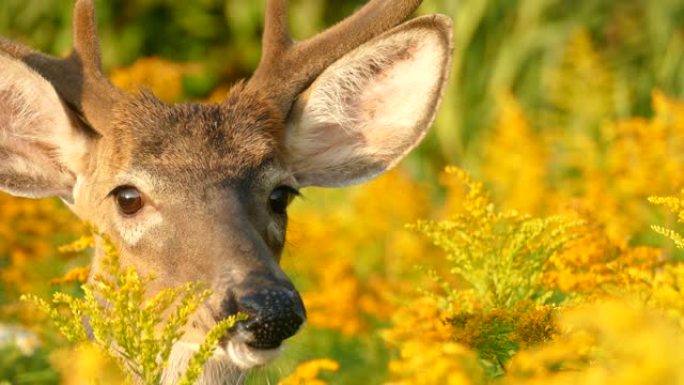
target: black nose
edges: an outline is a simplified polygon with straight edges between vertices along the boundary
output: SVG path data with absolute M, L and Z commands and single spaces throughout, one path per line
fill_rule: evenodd
M 246 342 L 248 346 L 260 349 L 272 349 L 278 347 L 284 339 L 289 338 L 297 332 L 306 318 L 304 306 L 297 292 L 289 289 L 277 287 L 278 288 L 265 288 L 237 299 L 239 311 L 248 314 L 249 318 L 236 326 L 238 330 L 250 337 Z

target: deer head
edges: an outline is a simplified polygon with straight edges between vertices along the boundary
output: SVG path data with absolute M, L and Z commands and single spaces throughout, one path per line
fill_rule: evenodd
M 435 116 L 449 69 L 452 31 L 449 18 L 438 15 L 420 17 L 401 24 L 417 7 L 421 0 L 372 0 L 353 15 L 315 37 L 295 43 L 288 34 L 285 0 L 267 0 L 262 59 L 252 78 L 236 84 L 221 104 L 165 104 L 146 91 L 130 95 L 114 87 L 102 72 L 92 0 L 77 0 L 74 13 L 74 51 L 67 58 L 54 58 L 0 37 L 0 190 L 27 198 L 60 197 L 76 214 L 110 235 L 121 256 L 121 263 L 155 275 L 153 291 L 191 281 L 204 281 L 214 293 L 193 319 L 172 354 L 174 364 L 164 382 L 171 383 L 190 352 L 216 322 L 240 310 L 251 316 L 232 332 L 205 370 L 204 383 L 224 382 L 248 368 L 266 363 L 280 351 L 281 341 L 295 334 L 305 320 L 305 311 L 299 295 L 279 265 L 287 221 L 286 208 L 299 189 L 308 186 L 343 186 L 366 181 L 393 166 L 422 139 Z M 97 273 L 102 253 L 96 250 L 92 271 Z

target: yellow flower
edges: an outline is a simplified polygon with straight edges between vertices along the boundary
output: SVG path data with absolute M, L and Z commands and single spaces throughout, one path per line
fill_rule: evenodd
M 614 90 L 615 86 L 614 79 L 606 60 L 596 48 L 589 32 L 583 29 L 579 29 L 575 32 L 566 45 L 564 54 L 559 65 L 544 74 L 544 80 L 549 101 L 560 113 L 558 117 L 567 119 L 561 123 L 573 131 L 579 128 L 585 129 L 615 115 Z
M 336 361 L 329 359 L 316 359 L 301 363 L 296 367 L 293 373 L 282 379 L 277 383 L 280 385 L 326 385 L 326 382 L 318 378 L 319 374 L 323 371 L 330 371 L 335 372 L 339 370 L 339 365 Z
M 159 57 L 140 58 L 128 68 L 119 68 L 112 71 L 111 76 L 112 81 L 116 86 L 129 91 L 135 91 L 142 87 L 148 88 L 152 91 L 162 100 L 169 102 L 178 101 L 182 95 L 183 89 L 183 76 L 196 70 L 196 66 L 175 63 Z
M 68 271 L 64 276 L 52 279 L 50 282 L 54 285 L 60 285 L 77 282 L 78 283 L 85 283 L 87 280 L 90 273 L 90 266 L 84 266 L 82 267 L 77 267 L 73 269 Z
M 487 308 L 512 308 L 519 301 L 535 300 L 543 304 L 549 293 L 543 293 L 539 284 L 542 276 L 542 266 L 572 238 L 571 230 L 580 223 L 571 217 L 557 216 L 538 218 L 512 211 L 499 211 L 485 191 L 482 183 L 472 180 L 468 174 L 456 168 L 447 168 L 445 173 L 464 189 L 459 193 L 462 197 L 457 204 L 447 203 L 453 211 L 448 219 L 439 221 L 419 221 L 414 227 L 444 251 L 449 274 L 436 274 L 437 278 L 448 275 L 461 277 L 474 292 L 480 305 Z M 447 284 L 442 287 L 449 302 L 454 303 L 462 288 Z M 456 194 L 450 194 L 449 199 L 453 199 Z
M 460 345 L 452 342 L 446 342 L 427 344 L 416 338 L 403 343 L 400 352 L 400 358 L 390 361 L 389 366 L 390 373 L 393 379 L 385 385 L 432 385 L 436 384 L 455 385 L 469 385 L 482 383 L 480 370 L 476 355 Z
M 295 202 L 292 207 L 287 249 L 283 261 L 286 271 L 299 280 L 298 284 L 308 312 L 308 323 L 313 326 L 337 330 L 348 337 L 367 330 L 366 315 L 381 319 L 388 319 L 393 311 L 398 295 L 411 287 L 405 279 L 415 276 L 414 265 L 426 254 L 429 247 L 417 234 L 404 229 L 404 224 L 417 218 L 427 215 L 428 199 L 427 188 L 415 184 L 405 171 L 395 170 L 366 185 L 353 188 L 346 193 L 338 191 L 322 190 L 305 191 L 305 204 L 301 205 Z M 393 199 L 377 199 L 390 193 Z
M 49 283 L 51 278 L 63 272 L 63 257 L 59 255 L 54 245 L 66 239 L 74 239 L 85 227 L 58 201 L 53 199 L 35 200 L 12 197 L 0 192 L 0 266 L 0 286 L 2 286 L 3 298 L 6 302 L 0 305 L 0 313 L 4 317 L 12 318 L 31 326 L 42 318 L 31 308 L 17 301 L 21 292 L 38 292 L 47 293 L 51 288 Z
M 400 355 L 389 362 L 389 369 L 392 380 L 386 385 L 423 385 L 442 384 L 461 385 L 481 383 L 483 376 L 477 359 L 477 355 L 461 345 L 452 341 L 453 328 L 447 321 L 448 314 L 441 310 L 435 297 L 419 297 L 397 310 L 392 319 L 392 327 L 383 332 L 383 338 L 392 346 L 398 347 Z
M 383 337 L 390 345 L 401 346 L 402 342 L 414 338 L 418 338 L 428 344 L 432 342 L 444 342 L 452 340 L 453 328 L 446 320 L 451 314 L 441 309 L 436 298 L 431 296 L 421 296 L 410 301 L 397 309 L 392 318 L 392 327 L 382 332 Z
M 528 213 L 538 213 L 546 202 L 544 198 L 548 194 L 546 182 L 547 174 L 548 155 L 541 138 L 534 133 L 521 107 L 511 94 L 500 94 L 497 99 L 499 108 L 496 125 L 485 145 L 484 153 L 485 157 L 482 167 L 483 171 L 483 176 L 491 185 L 494 194 L 506 207 Z
M 551 385 L 572 384 L 598 385 L 605 384 L 639 384 L 659 385 L 684 383 L 684 354 L 681 349 L 684 339 L 684 332 L 672 323 L 642 306 L 618 301 L 605 301 L 568 310 L 561 318 L 561 328 L 565 331 L 556 341 L 536 349 L 520 353 L 509 363 L 503 383 L 524 385 L 535 384 L 547 384 Z
M 125 377 L 121 372 L 115 362 L 112 361 L 103 350 L 92 344 L 86 343 L 72 348 L 55 351 L 51 356 L 51 364 L 57 370 L 60 375 L 60 383 L 64 385 L 89 385 L 93 384 L 108 385 L 119 385 L 124 383 Z
M 565 248 L 552 256 L 546 264 L 542 281 L 545 287 L 556 289 L 566 293 L 600 294 L 625 288 L 629 284 L 639 280 L 631 272 L 638 271 L 649 273 L 664 263 L 664 256 L 662 250 L 649 247 L 633 247 L 623 243 L 616 243 L 605 232 L 605 227 L 600 225 L 587 211 L 582 214 L 586 218 L 584 224 L 575 230 L 577 238 L 567 244 Z
M 344 261 L 332 260 L 320 274 L 319 289 L 302 293 L 302 297 L 307 311 L 307 320 L 310 325 L 318 327 L 336 329 L 347 335 L 353 335 L 359 332 L 364 326 L 359 316 L 360 311 L 359 306 L 359 282 L 351 265 Z

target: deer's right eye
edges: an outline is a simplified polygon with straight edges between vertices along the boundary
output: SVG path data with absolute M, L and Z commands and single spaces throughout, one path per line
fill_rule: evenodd
M 120 212 L 125 215 L 132 215 L 141 210 L 144 205 L 144 202 L 142 194 L 139 190 L 131 186 L 118 186 L 112 193 Z
M 299 195 L 299 191 L 292 187 L 283 185 L 274 189 L 271 193 L 269 197 L 269 204 L 272 211 L 277 214 L 284 215 L 286 212 L 287 207 L 291 202 L 295 196 Z

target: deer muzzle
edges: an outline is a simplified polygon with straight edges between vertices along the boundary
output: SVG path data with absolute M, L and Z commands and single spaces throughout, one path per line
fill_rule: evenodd
M 278 348 L 284 340 L 296 334 L 306 319 L 306 312 L 302 301 L 297 291 L 283 287 L 265 287 L 237 298 L 237 310 L 248 315 L 248 319 L 237 324 L 233 331 L 234 336 L 242 340 L 247 346 L 257 349 L 267 350 Z

